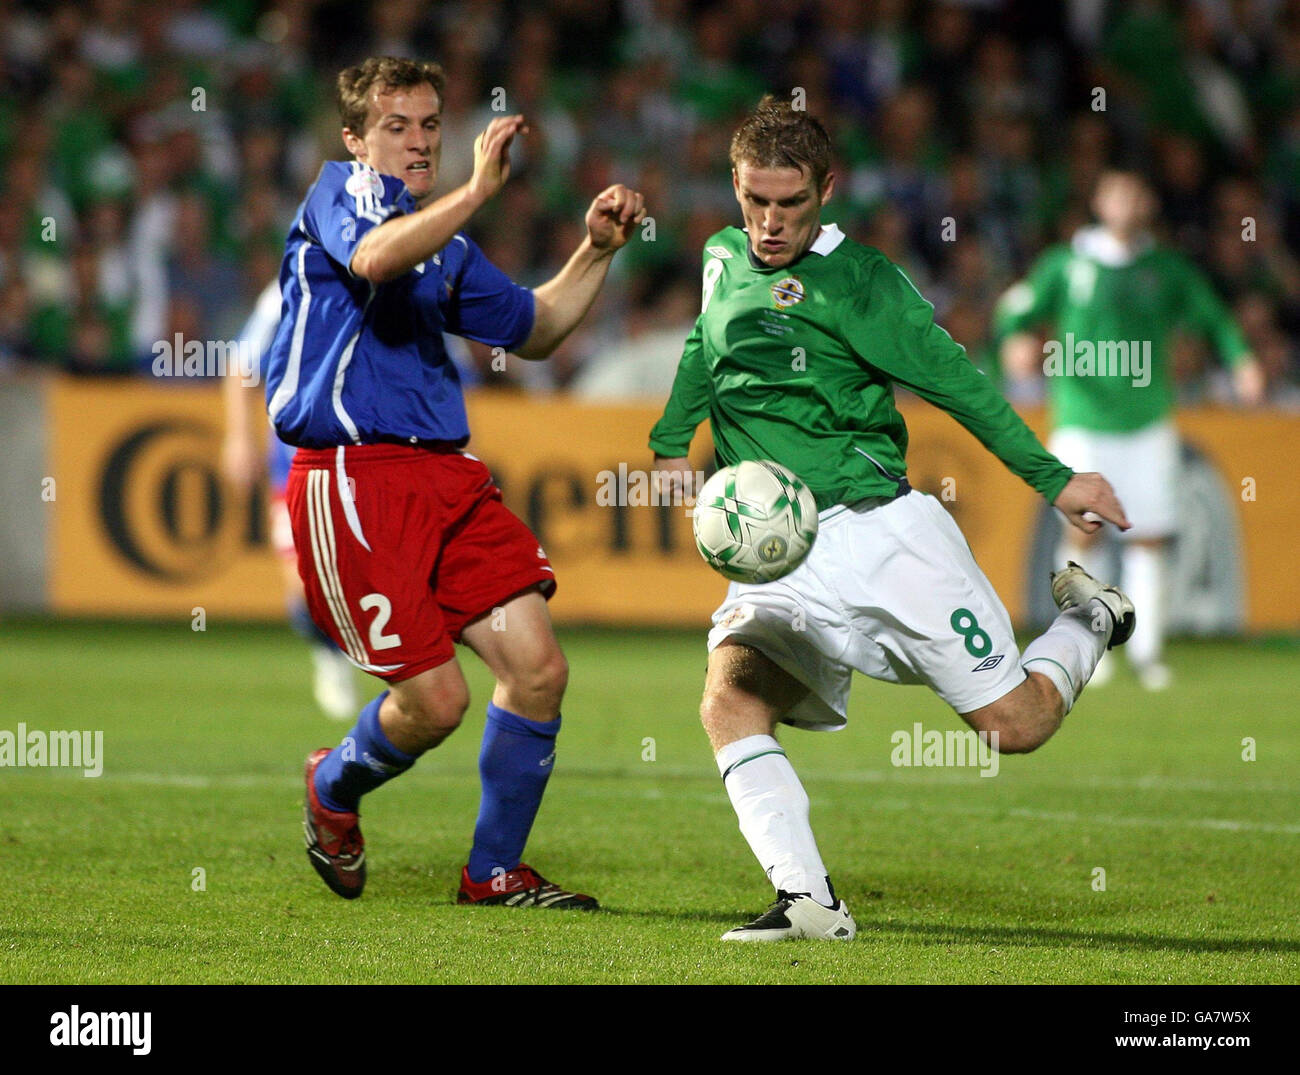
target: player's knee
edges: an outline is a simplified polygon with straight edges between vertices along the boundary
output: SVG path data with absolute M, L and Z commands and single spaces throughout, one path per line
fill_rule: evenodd
M 442 689 L 425 691 L 418 699 L 418 722 L 426 732 L 440 740 L 455 731 L 461 723 L 469 703 L 468 689 L 463 683 L 446 685 Z
M 980 731 L 988 733 L 989 744 L 1003 754 L 1030 753 L 1044 742 L 1040 737 L 1022 722 L 1012 717 L 994 720 Z
M 567 660 L 556 646 L 540 664 L 536 672 L 535 685 L 534 689 L 538 695 L 558 710 L 568 684 L 569 668 Z
M 567 660 L 558 646 L 553 646 L 512 672 L 504 683 L 511 696 L 527 700 L 529 708 L 552 709 L 558 710 L 568 683 L 569 668 Z
M 1041 746 L 1048 736 L 1043 734 L 1047 725 L 1036 712 L 1012 701 L 1005 704 L 991 706 L 968 720 L 977 732 L 987 736 L 990 746 L 1003 754 L 1029 753 Z
M 726 743 L 753 735 L 771 734 L 773 729 L 773 716 L 761 700 L 729 684 L 720 683 L 707 685 L 700 707 L 701 722 L 715 750 Z
M 721 725 L 727 715 L 734 707 L 734 702 L 725 697 L 730 691 L 724 687 L 717 687 L 710 685 L 706 689 L 703 695 L 700 706 L 700 718 L 705 730 L 711 734 Z

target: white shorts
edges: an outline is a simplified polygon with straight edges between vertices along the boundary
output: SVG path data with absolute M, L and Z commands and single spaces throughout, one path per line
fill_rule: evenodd
M 1009 616 L 950 515 L 934 497 L 915 491 L 891 501 L 868 500 L 848 507 L 836 506 L 820 514 L 819 534 L 807 559 L 790 576 L 765 584 L 731 584 L 726 599 L 714 615 L 708 642 L 710 652 L 728 638 L 754 647 L 811 690 L 808 696 L 782 718 L 785 723 L 814 730 L 837 730 L 845 725 L 852 670 L 892 683 L 928 685 L 959 713 L 968 713 L 998 699 L 1025 680 Z
M 1100 432 L 1074 427 L 1059 428 L 1050 437 L 1048 449 L 1075 471 L 1101 473 L 1113 487 L 1132 525 L 1132 529 L 1120 535 L 1122 540 L 1173 536 L 1176 529 L 1176 492 L 1179 480 L 1179 441 L 1176 427 L 1170 419 L 1131 432 L 1123 433 Z

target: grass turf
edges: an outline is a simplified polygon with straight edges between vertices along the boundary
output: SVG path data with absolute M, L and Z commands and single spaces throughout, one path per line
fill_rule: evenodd
M 1164 694 L 1144 694 L 1124 675 L 1085 696 L 1058 735 L 1034 756 L 1004 758 L 993 780 L 971 768 L 892 768 L 890 735 L 897 730 L 959 728 L 957 718 L 927 690 L 856 681 L 849 729 L 829 736 L 787 730 L 782 737 L 810 793 L 820 848 L 861 930 L 855 944 L 720 945 L 717 935 L 765 907 L 771 892 L 740 836 L 695 716 L 705 660 L 702 634 L 561 631 L 572 669 L 559 761 L 526 858 L 550 878 L 597 895 L 606 909 L 597 915 L 455 907 L 453 896 L 477 809 L 476 750 L 490 681 L 471 655 L 463 661 L 475 698 L 462 730 L 363 805 L 371 879 L 363 899 L 347 903 L 329 893 L 306 862 L 301 839 L 301 761 L 310 748 L 336 742 L 346 728 L 318 716 L 309 699 L 306 651 L 286 630 L 242 625 L 132 625 L 35 621 L 0 624 L 0 730 L 103 729 L 105 770 L 99 779 L 60 769 L 0 768 L 0 982 L 13 983 L 335 982 L 340 983 L 1300 982 L 1300 931 L 1294 905 L 1300 844 L 1299 661 L 1294 643 L 1185 642 L 1171 649 L 1176 684 Z M 1243 738 L 1255 739 L 1258 760 L 1243 761 Z M 1095 890 L 1095 867 L 1105 869 L 1105 891 Z

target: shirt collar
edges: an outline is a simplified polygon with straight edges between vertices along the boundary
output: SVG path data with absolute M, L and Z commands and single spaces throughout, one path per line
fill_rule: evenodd
M 788 266 L 781 267 L 786 269 L 790 268 L 810 253 L 816 253 L 822 256 L 826 256 L 836 249 L 846 237 L 834 222 L 822 226 L 818 236 L 805 254 Z M 762 263 L 755 255 L 747 240 L 746 247 L 748 259 L 753 268 L 761 270 L 770 270 L 775 271 L 773 267 Z M 743 229 L 747 235 L 749 229 Z

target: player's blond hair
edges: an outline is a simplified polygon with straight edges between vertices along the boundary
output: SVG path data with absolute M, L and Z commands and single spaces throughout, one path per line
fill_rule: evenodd
M 807 112 L 794 109 L 789 102 L 768 93 L 734 133 L 730 148 L 730 159 L 734 169 L 742 163 L 764 168 L 790 167 L 808 171 L 814 179 L 817 191 L 821 192 L 830 169 L 831 151 L 829 136 L 821 123 Z
M 377 85 L 383 93 L 425 84 L 431 85 L 442 104 L 446 80 L 444 69 L 439 63 L 387 56 L 368 58 L 360 64 L 348 67 L 339 73 L 336 84 L 338 106 L 343 126 L 359 136 L 364 136 L 366 123 L 369 113 L 369 95 Z

